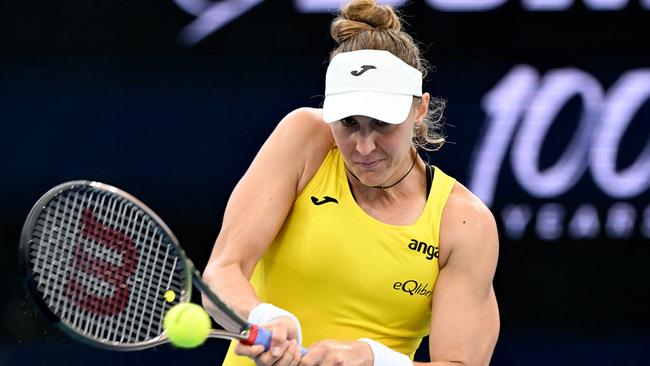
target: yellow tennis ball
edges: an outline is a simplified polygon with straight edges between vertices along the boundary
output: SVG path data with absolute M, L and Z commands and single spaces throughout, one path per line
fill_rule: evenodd
M 165 300 L 170 303 L 174 301 L 176 297 L 176 295 L 174 291 L 170 289 L 171 290 L 167 290 L 164 295 Z
M 200 306 L 192 303 L 182 303 L 172 307 L 165 315 L 163 322 L 163 327 L 170 342 L 175 346 L 181 348 L 192 348 L 200 346 L 207 339 L 211 326 L 211 321 L 209 316 L 205 310 Z

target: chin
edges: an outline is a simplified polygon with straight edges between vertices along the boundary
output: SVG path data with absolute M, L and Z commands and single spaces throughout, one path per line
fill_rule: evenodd
M 356 173 L 355 171 L 355 174 L 363 185 L 370 186 L 379 186 L 383 184 L 385 180 L 380 179 L 376 174 L 366 172 L 366 173 L 362 172 Z

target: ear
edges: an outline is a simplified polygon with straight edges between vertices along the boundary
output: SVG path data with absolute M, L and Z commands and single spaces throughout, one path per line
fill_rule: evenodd
M 428 112 L 430 98 L 430 94 L 428 93 L 423 93 L 421 97 L 421 101 L 417 107 L 417 111 L 416 120 L 418 123 L 422 123 Z

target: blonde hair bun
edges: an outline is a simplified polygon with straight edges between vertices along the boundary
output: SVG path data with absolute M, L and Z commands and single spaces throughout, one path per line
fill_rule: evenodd
M 375 0 L 357 0 L 349 3 L 341 9 L 337 18 L 333 21 L 330 29 L 332 38 L 339 44 L 344 42 L 355 36 L 360 32 L 373 30 L 380 31 L 391 30 L 397 32 L 401 31 L 401 21 L 395 10 L 389 5 L 378 5 Z

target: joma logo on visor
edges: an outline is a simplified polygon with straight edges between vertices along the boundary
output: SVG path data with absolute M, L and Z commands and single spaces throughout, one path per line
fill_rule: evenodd
M 355 70 L 350 73 L 354 76 L 359 76 L 366 72 L 367 71 L 372 69 L 376 69 L 378 68 L 372 65 L 363 65 L 360 70 Z

